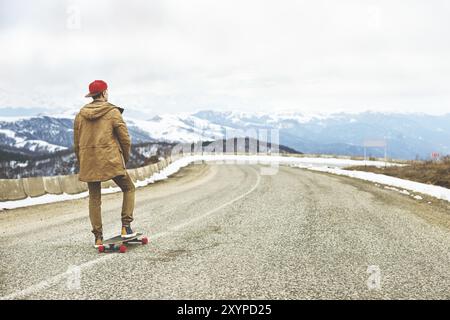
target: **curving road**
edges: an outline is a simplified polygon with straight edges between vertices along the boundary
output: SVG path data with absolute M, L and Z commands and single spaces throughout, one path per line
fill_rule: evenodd
M 150 236 L 150 245 L 133 247 L 125 254 L 98 254 L 91 246 L 93 241 L 87 214 L 87 198 L 12 210 L 0 214 L 0 297 L 8 299 L 110 299 L 198 299 L 304 299 L 327 298 L 349 299 L 410 298 L 450 299 L 450 211 L 444 202 L 420 202 L 398 193 L 380 188 L 370 183 L 288 167 L 280 167 L 277 175 L 260 175 L 260 166 L 240 165 L 197 164 L 184 168 L 168 180 L 138 189 L 136 194 L 135 227 Z M 118 232 L 120 224 L 121 193 L 103 195 L 103 214 L 106 237 Z

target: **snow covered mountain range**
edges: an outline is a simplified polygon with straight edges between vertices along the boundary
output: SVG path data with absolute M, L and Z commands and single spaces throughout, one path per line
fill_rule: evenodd
M 140 119 L 128 118 L 125 109 L 124 116 L 127 123 L 133 143 L 161 141 L 172 142 L 194 142 L 230 138 L 230 133 L 240 136 L 263 129 L 277 129 L 279 133 L 279 143 L 304 153 L 313 153 L 359 155 L 364 154 L 364 144 L 370 141 L 386 140 L 388 156 L 394 158 L 413 159 L 417 157 L 428 158 L 432 152 L 438 152 L 443 155 L 450 153 L 450 114 L 438 116 L 424 114 L 386 113 L 367 112 L 359 113 L 340 113 L 328 115 L 318 115 L 306 116 L 300 113 L 253 113 L 205 110 L 193 113 L 169 114 L 159 115 L 149 119 Z M 74 110 L 58 114 L 43 114 L 32 116 L 15 117 L 5 116 L 0 108 L 0 149 L 27 154 L 39 154 L 72 148 L 73 123 Z M 366 149 L 369 156 L 384 156 L 384 148 L 372 147 Z

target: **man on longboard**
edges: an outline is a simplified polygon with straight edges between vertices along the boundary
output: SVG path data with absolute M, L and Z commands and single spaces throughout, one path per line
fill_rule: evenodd
M 131 145 L 131 141 L 127 127 L 122 117 L 123 108 L 118 107 L 108 102 L 107 84 L 101 80 L 96 80 L 89 85 L 89 92 L 85 97 L 92 97 L 93 101 L 83 107 L 75 117 L 74 126 L 74 150 L 80 166 L 79 180 L 87 182 L 89 193 L 89 214 L 95 238 L 95 245 L 96 249 L 103 244 L 103 235 L 101 211 L 101 182 L 112 179 L 121 189 L 123 193 L 121 238 L 128 238 L 136 236 L 130 225 L 133 220 L 133 215 L 135 200 L 135 187 L 126 169 L 126 164 L 129 160 Z

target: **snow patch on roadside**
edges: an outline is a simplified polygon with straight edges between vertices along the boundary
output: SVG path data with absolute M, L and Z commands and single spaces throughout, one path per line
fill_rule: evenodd
M 0 202 L 0 207 L 1 205 L 0 211 L 6 209 L 12 209 L 21 207 L 25 207 L 34 205 L 50 203 L 83 198 L 88 196 L 88 192 L 87 191 L 77 194 L 65 194 L 67 193 L 59 194 L 47 194 L 37 197 L 28 197 L 24 199 L 7 201 Z
M 442 187 L 398 178 L 369 172 L 345 170 L 340 168 L 322 167 L 308 167 L 307 169 L 314 171 L 325 172 L 355 178 L 388 186 L 384 188 L 402 193 L 406 195 L 409 195 L 418 200 L 424 199 L 419 195 L 411 195 L 411 192 L 416 192 L 450 202 L 450 189 Z M 299 167 L 306 168 L 300 165 Z
M 424 200 L 422 199 L 424 198 L 419 195 L 415 195 L 411 193 L 407 190 L 403 189 L 403 190 L 393 187 L 389 186 L 384 186 L 384 189 L 386 189 L 394 191 L 401 193 L 405 195 L 408 195 L 417 200 Z M 374 184 L 378 187 L 380 187 L 380 185 L 378 184 Z
M 319 166 L 345 167 L 352 166 L 363 166 L 363 165 L 380 167 L 389 166 L 403 166 L 403 164 L 391 163 L 382 161 L 358 160 L 331 158 L 296 157 L 284 156 L 243 155 L 222 155 L 218 154 L 216 155 L 212 155 L 190 156 L 199 158 L 199 160 L 210 161 L 234 161 L 246 163 L 257 163 L 261 164 L 268 163 L 290 164 L 294 165 L 297 164 L 310 167 Z

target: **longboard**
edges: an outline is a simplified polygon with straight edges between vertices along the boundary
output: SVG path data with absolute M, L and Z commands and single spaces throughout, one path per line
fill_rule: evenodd
M 127 250 L 127 244 L 139 244 L 146 245 L 148 242 L 148 238 L 141 233 L 137 233 L 135 236 L 128 238 L 123 238 L 119 235 L 109 239 L 105 240 L 102 245 L 98 247 L 99 253 L 108 252 L 113 252 L 118 251 L 121 253 L 125 253 Z

